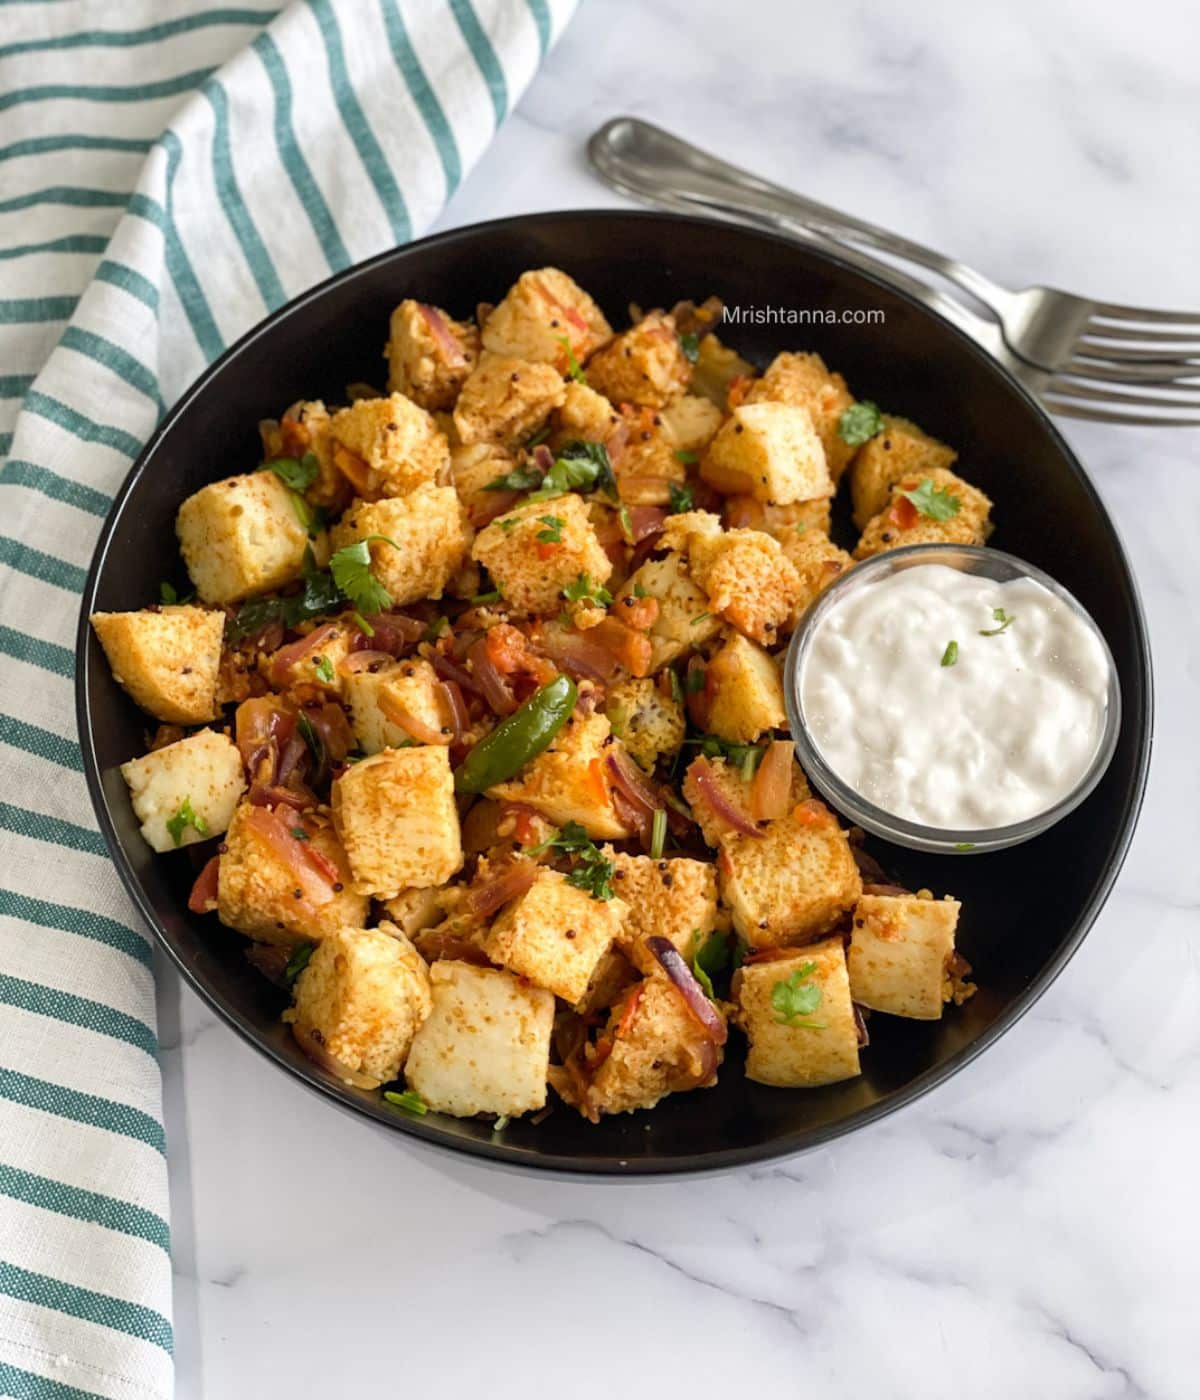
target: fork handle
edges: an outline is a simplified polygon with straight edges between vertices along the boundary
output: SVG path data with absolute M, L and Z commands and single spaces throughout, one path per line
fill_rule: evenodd
M 840 243 L 863 246 L 916 264 L 946 278 L 999 316 L 1009 292 L 973 269 L 920 244 L 805 197 L 718 158 L 656 126 L 634 117 L 624 116 L 611 119 L 594 133 L 588 143 L 589 158 L 600 175 L 622 192 L 663 202 L 676 198 L 715 212 L 739 211 L 786 232 L 807 229 Z

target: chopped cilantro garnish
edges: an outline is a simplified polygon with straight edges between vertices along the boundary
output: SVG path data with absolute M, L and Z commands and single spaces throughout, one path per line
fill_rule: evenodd
M 540 445 L 548 439 L 551 433 L 551 426 L 547 423 L 537 432 L 527 439 L 525 445 L 526 449 L 532 449 Z
M 697 928 L 693 933 L 693 945 L 690 962 L 693 972 L 708 996 L 714 999 L 713 979 L 729 966 L 731 954 L 727 935 L 719 930 L 714 930 L 705 938 Z
M 954 666 L 957 662 L 958 658 L 958 643 L 954 640 L 950 640 L 946 646 L 941 658 L 940 665 L 945 668 Z
M 328 656 L 322 654 L 315 660 L 315 671 L 320 680 L 326 684 L 333 684 L 335 680 L 335 674 L 333 666 Z
M 365 637 L 372 638 L 375 634 L 375 630 L 358 611 L 351 612 L 351 618 Z
M 723 757 L 730 763 L 738 767 L 744 779 L 748 781 L 753 777 L 765 753 L 765 745 L 744 744 L 727 741 L 713 735 L 703 735 L 696 738 L 684 740 L 685 744 L 698 746 L 703 755 L 710 758 Z M 692 690 L 692 676 L 703 674 L 696 670 L 688 673 L 688 689 Z M 698 689 L 704 687 L 702 680 Z
M 587 386 L 587 379 L 577 360 L 569 339 L 565 336 L 555 338 L 562 346 L 565 352 L 568 368 L 568 373 L 571 378 L 582 385 Z
M 420 640 L 424 642 L 434 642 L 450 630 L 450 622 L 448 617 L 444 615 L 439 615 L 428 625 Z
M 840 415 L 837 426 L 838 435 L 850 446 L 859 446 L 868 441 L 883 429 L 883 421 L 879 409 L 872 401 L 862 401 L 851 406 Z
M 392 597 L 371 572 L 370 543 L 375 542 L 385 543 L 398 550 L 399 546 L 387 536 L 372 535 L 337 550 L 330 559 L 330 572 L 335 583 L 348 600 L 363 614 L 381 613 L 392 605 Z
M 501 518 L 495 522 L 504 534 L 508 534 L 521 523 L 519 518 Z
M 160 583 L 159 591 L 160 595 L 160 604 L 165 605 L 186 604 L 192 601 L 195 596 L 194 592 L 180 596 L 174 586 L 165 581 Z
M 677 514 L 690 511 L 693 507 L 693 493 L 690 487 L 682 487 L 675 483 L 669 483 L 669 500 L 671 512 Z
M 490 491 L 508 490 L 517 491 L 524 491 L 540 485 L 543 479 L 542 474 L 531 468 L 522 468 L 518 467 L 488 483 L 483 489 Z
M 565 523 L 561 517 L 550 515 L 543 515 L 538 517 L 538 522 L 546 527 L 537 533 L 536 538 L 539 542 L 550 544 L 558 544 L 562 542 L 562 533 Z
M 627 505 L 621 504 L 618 511 L 618 521 L 623 537 L 628 544 L 635 544 L 631 513 Z
M 566 586 L 561 592 L 568 602 L 589 601 L 602 608 L 608 607 L 613 601 L 611 593 L 601 585 L 593 585 L 588 573 L 581 573 L 574 582 Z
M 664 853 L 667 828 L 667 814 L 665 809 L 659 808 L 653 813 L 649 854 L 652 859 L 660 859 Z
M 682 685 L 678 674 L 674 668 L 667 668 L 671 697 L 676 704 L 682 704 L 684 700 L 684 694 Z
M 613 863 L 604 856 L 591 840 L 581 823 L 570 821 L 544 842 L 530 850 L 529 855 L 536 855 L 548 849 L 574 857 L 574 864 L 567 876 L 567 883 L 588 892 L 595 900 L 608 901 L 615 897 L 612 881 L 614 873 Z
M 318 767 L 323 767 L 325 754 L 325 748 L 322 738 L 313 725 L 307 714 L 301 712 L 298 717 L 297 724 L 301 734 L 310 750 Z
M 936 521 L 946 521 L 958 513 L 962 504 L 961 500 L 946 488 L 934 489 L 930 478 L 924 478 L 916 488 L 899 490 L 898 494 L 908 499 L 921 515 Z
M 695 363 L 699 354 L 699 336 L 694 333 L 683 333 L 679 338 L 682 351 L 689 362 Z
M 304 826 L 296 826 L 289 829 L 292 835 L 296 840 L 303 841 L 309 841 L 310 837 Z
M 418 1093 L 412 1090 L 406 1090 L 402 1092 L 384 1091 L 383 1098 L 388 1104 L 411 1116 L 423 1116 L 428 1113 L 428 1106 Z
M 528 497 L 532 501 L 542 501 L 569 491 L 603 491 L 616 498 L 616 483 L 607 449 L 603 443 L 578 440 L 566 444 L 557 455 L 551 468 L 538 481 L 538 488 Z
M 695 465 L 699 460 L 699 456 L 695 451 L 680 449 L 674 452 L 675 459 L 685 466 L 690 465 Z
M 194 811 L 189 796 L 185 796 L 175 814 L 165 824 L 175 847 L 181 846 L 185 829 L 190 826 L 202 837 L 208 836 L 208 822 Z
M 987 637 L 998 635 L 1005 631 L 1015 619 L 1015 615 L 1010 615 L 1001 607 L 996 607 L 992 613 L 993 620 L 1000 625 L 993 628 L 979 631 L 979 635 Z
M 473 605 L 482 605 L 494 603 L 501 601 L 502 595 L 500 589 L 494 589 L 489 591 L 480 593 L 472 596 L 469 601 Z
M 771 1001 L 777 1023 L 818 1030 L 827 1029 L 824 1025 L 800 1019 L 811 1015 L 821 1005 L 823 993 L 821 988 L 809 980 L 817 970 L 817 965 L 810 961 L 800 965 L 787 978 L 781 979 L 774 984 L 771 994 Z
M 713 615 L 709 612 L 705 611 L 697 615 L 691 619 L 690 625 L 695 626 L 708 619 Z
M 293 492 L 302 493 L 308 490 L 319 476 L 320 468 L 319 461 L 314 453 L 308 451 L 300 459 L 290 458 L 278 458 L 267 461 L 263 464 L 264 468 L 273 472 Z
M 290 988 L 308 964 L 316 947 L 315 942 L 303 942 L 298 944 L 292 953 L 284 969 L 283 978 L 285 985 Z

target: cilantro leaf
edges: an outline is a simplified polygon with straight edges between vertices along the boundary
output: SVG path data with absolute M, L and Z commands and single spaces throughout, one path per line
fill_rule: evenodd
M 536 538 L 539 542 L 550 544 L 558 544 L 562 542 L 562 533 L 565 523 L 561 517 L 550 515 L 543 515 L 538 517 L 538 522 L 547 527 L 537 533 Z
M 335 674 L 333 666 L 328 656 L 322 654 L 316 659 L 315 668 L 316 674 L 324 684 L 334 684 Z
M 185 796 L 177 811 L 166 823 L 166 827 L 172 839 L 174 846 L 179 847 L 182 843 L 184 833 L 187 827 L 192 827 L 200 837 L 208 836 L 208 822 L 194 811 L 189 796 Z
M 569 491 L 604 491 L 616 498 L 616 483 L 607 449 L 603 443 L 579 440 L 566 444 L 558 454 L 552 466 L 540 480 L 540 487 L 528 498 L 533 501 L 541 501 Z
M 315 942 L 302 942 L 297 945 L 287 963 L 283 975 L 284 984 L 288 987 L 292 987 L 300 974 L 307 966 L 316 947 Z
M 312 486 L 319 475 L 320 470 L 319 461 L 313 452 L 307 452 L 300 459 L 290 458 L 276 458 L 264 462 L 263 468 L 272 471 L 292 491 L 302 493 Z
M 423 1116 L 428 1113 L 428 1106 L 418 1093 L 412 1090 L 406 1090 L 402 1092 L 384 1091 L 383 1098 L 388 1104 L 411 1116 Z
M 601 585 L 593 585 L 588 573 L 580 573 L 574 582 L 568 585 L 562 590 L 564 598 L 570 602 L 589 601 L 600 607 L 608 607 L 614 601 L 611 593 Z
M 298 717 L 297 726 L 309 749 L 319 770 L 324 766 L 325 754 L 325 748 L 322 738 L 313 725 L 308 715 L 301 711 Z
M 941 658 L 940 665 L 944 668 L 953 666 L 957 663 L 958 657 L 958 643 L 954 639 L 948 642 Z
M 690 959 L 692 971 L 710 999 L 715 999 L 713 979 L 729 967 L 731 956 L 727 935 L 719 930 L 714 930 L 705 938 L 698 928 L 693 935 L 693 948 Z
M 578 383 L 587 386 L 587 379 L 577 360 L 570 342 L 566 335 L 555 338 L 562 346 L 566 354 L 569 376 Z
M 159 587 L 161 605 L 184 605 L 192 601 L 195 596 L 194 592 L 181 596 L 170 582 L 162 581 Z
M 824 1030 L 825 1026 L 800 1019 L 809 1016 L 819 1008 L 823 997 L 822 989 L 808 979 L 817 971 L 817 965 L 810 961 L 800 965 L 787 977 L 776 982 L 772 988 L 771 1001 L 776 1021 L 781 1024 L 801 1026 L 805 1028 Z
M 946 521 L 958 513 L 962 504 L 961 500 L 946 488 L 935 489 L 930 479 L 925 477 L 916 488 L 899 490 L 898 494 L 908 499 L 921 515 L 936 521 Z
M 669 500 L 671 512 L 677 514 L 690 511 L 693 507 L 693 493 L 691 488 L 680 486 L 672 481 L 669 485 Z
M 542 474 L 534 469 L 518 467 L 488 483 L 483 489 L 490 491 L 508 490 L 523 491 L 541 485 L 543 478 Z
M 371 573 L 370 543 L 378 541 L 389 544 L 393 548 L 400 549 L 396 543 L 384 535 L 372 535 L 337 550 L 330 558 L 330 572 L 336 585 L 361 613 L 370 614 L 382 612 L 391 606 L 391 596 Z
M 699 336 L 694 333 L 683 333 L 679 338 L 682 351 L 686 359 L 694 364 L 698 358 L 699 352 Z
M 575 858 L 573 865 L 565 880 L 569 885 L 584 890 L 597 900 L 607 901 L 616 897 L 612 883 L 615 867 L 594 844 L 581 824 L 572 820 L 544 842 L 530 850 L 529 855 L 535 855 L 549 849 Z
M 979 631 L 979 635 L 988 637 L 1002 634 L 1011 624 L 1015 619 L 1015 615 L 1010 615 L 1001 607 L 996 607 L 992 613 L 992 617 L 999 625 L 993 628 Z
M 840 415 L 837 426 L 838 435 L 850 446 L 860 446 L 878 434 L 883 428 L 882 416 L 877 406 L 871 401 L 861 401 L 848 408 Z
M 690 450 L 680 449 L 674 451 L 673 455 L 675 459 L 685 466 L 694 465 L 699 461 L 699 454 Z
M 748 781 L 753 777 L 765 753 L 765 745 L 744 744 L 727 741 L 713 735 L 702 735 L 696 738 L 685 740 L 685 744 L 698 746 L 704 756 L 710 758 L 723 757 L 731 764 L 738 766 L 744 779 Z M 697 670 L 688 672 L 688 689 L 692 689 L 692 675 L 703 675 Z M 696 689 L 702 689 L 704 683 L 702 678 Z
M 482 605 L 495 603 L 501 601 L 502 597 L 502 592 L 498 589 L 489 590 L 472 596 L 469 601 L 472 606 Z

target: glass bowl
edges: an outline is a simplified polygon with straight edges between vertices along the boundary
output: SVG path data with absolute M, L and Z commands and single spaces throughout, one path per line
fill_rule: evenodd
M 1037 837 L 1077 807 L 1095 788 L 1110 763 L 1119 738 L 1121 710 L 1120 689 L 1116 668 L 1106 640 L 1086 610 L 1062 585 L 1032 564 L 1001 551 L 982 547 L 935 544 L 910 546 L 883 553 L 853 567 L 820 594 L 803 615 L 793 635 L 784 663 L 783 676 L 786 709 L 799 761 L 813 785 L 838 812 L 866 830 L 896 844 L 923 851 L 966 854 L 1004 849 Z M 1003 826 L 960 830 L 930 826 L 911 821 L 881 808 L 846 783 L 827 764 L 804 716 L 800 682 L 809 646 L 820 621 L 850 595 L 902 570 L 925 564 L 939 564 L 1000 582 L 1026 578 L 1036 581 L 1067 605 L 1095 636 L 1107 661 L 1108 687 L 1104 729 L 1092 761 L 1075 787 L 1052 806 L 1019 822 Z

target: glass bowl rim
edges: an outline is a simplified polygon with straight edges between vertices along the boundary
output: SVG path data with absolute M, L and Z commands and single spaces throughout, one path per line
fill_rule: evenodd
M 841 813 L 866 830 L 904 847 L 932 852 L 979 853 L 1006 848 L 1037 837 L 1079 806 L 1099 784 L 1115 753 L 1121 729 L 1121 691 L 1116 665 L 1105 637 L 1088 611 L 1065 586 L 1034 564 L 1015 555 L 985 546 L 928 543 L 905 546 L 879 554 L 848 569 L 812 601 L 794 629 L 784 661 L 782 679 L 789 726 L 801 766 L 819 792 Z M 916 822 L 887 811 L 856 791 L 829 767 L 805 719 L 798 685 L 806 647 L 821 620 L 852 590 L 869 585 L 872 580 L 921 563 L 938 563 L 1005 582 L 1022 575 L 1043 585 L 1085 623 L 1101 646 L 1106 661 L 1108 681 L 1104 729 L 1090 763 L 1078 783 L 1053 805 L 1020 821 L 1000 826 L 956 830 Z M 1001 578 L 989 565 L 1000 565 L 1006 571 Z

